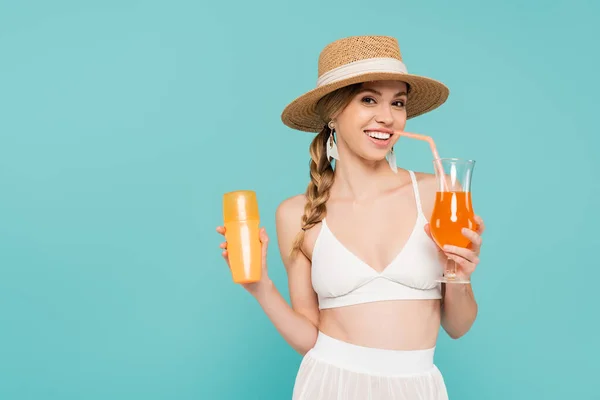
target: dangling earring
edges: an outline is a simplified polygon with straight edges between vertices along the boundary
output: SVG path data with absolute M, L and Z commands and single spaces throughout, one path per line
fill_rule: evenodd
M 335 144 L 334 138 L 334 134 L 335 130 L 332 123 L 331 121 L 328 125 L 331 131 L 330 135 L 328 139 L 327 150 L 326 154 L 329 162 L 333 158 L 339 161 L 339 156 L 336 143 Z
M 396 159 L 393 147 L 392 147 L 388 153 L 387 155 L 387 159 L 390 167 L 394 173 L 397 173 L 397 166 Z

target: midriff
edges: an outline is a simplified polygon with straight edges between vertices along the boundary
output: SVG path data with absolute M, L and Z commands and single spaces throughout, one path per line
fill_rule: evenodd
M 320 318 L 319 329 L 325 334 L 334 338 L 360 346 L 397 350 L 413 350 L 428 349 L 435 346 L 440 328 L 441 316 L 440 300 L 392 300 L 366 303 L 348 306 L 320 310 Z

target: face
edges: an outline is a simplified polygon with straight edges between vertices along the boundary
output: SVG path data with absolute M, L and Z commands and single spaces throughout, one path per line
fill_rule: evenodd
M 333 120 L 336 132 L 340 157 L 345 153 L 351 152 L 368 161 L 381 161 L 400 137 L 392 132 L 397 131 L 403 131 L 406 123 L 407 86 L 404 82 L 394 81 L 377 81 L 362 84 L 361 90 L 352 98 L 350 102 Z

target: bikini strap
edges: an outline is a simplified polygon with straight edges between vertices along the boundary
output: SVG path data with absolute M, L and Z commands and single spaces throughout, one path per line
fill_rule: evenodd
M 420 196 L 417 181 L 415 174 L 412 170 L 408 170 L 408 171 L 410 175 L 413 187 L 414 194 L 418 211 L 418 212 L 422 214 L 423 212 L 421 204 Z

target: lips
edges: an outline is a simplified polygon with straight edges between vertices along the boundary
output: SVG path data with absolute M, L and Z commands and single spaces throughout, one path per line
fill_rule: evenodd
M 378 131 L 365 131 L 365 132 L 369 137 L 380 140 L 386 140 L 390 138 L 392 134 Z
M 388 132 L 384 132 L 377 130 L 365 130 L 364 132 L 367 137 L 375 144 L 379 147 L 385 147 L 389 144 L 391 140 L 392 134 Z

